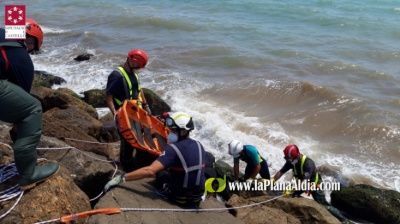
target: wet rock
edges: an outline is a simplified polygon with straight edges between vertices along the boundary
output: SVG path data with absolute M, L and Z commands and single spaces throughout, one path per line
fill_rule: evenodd
M 91 57 L 95 55 L 92 54 L 81 54 L 74 58 L 75 61 L 83 61 L 90 60 Z
M 378 188 L 368 185 L 361 184 L 346 188 L 343 188 L 339 191 L 333 191 L 331 195 L 331 202 L 333 206 L 348 213 L 353 216 L 375 223 L 400 223 L 400 192 Z
M 45 87 L 50 88 L 54 85 L 59 85 L 67 82 L 63 78 L 56 76 L 45 71 L 35 70 L 34 74 L 35 73 L 33 82 L 33 86 L 41 86 Z

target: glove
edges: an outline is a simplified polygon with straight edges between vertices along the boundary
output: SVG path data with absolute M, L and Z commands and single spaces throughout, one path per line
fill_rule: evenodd
M 283 193 L 283 195 L 287 196 L 291 195 L 293 191 L 291 190 L 284 190 Z M 292 197 L 293 197 L 293 196 L 292 195 Z
M 151 111 L 148 104 L 147 104 L 143 106 L 143 109 L 146 110 L 149 116 L 151 115 Z
M 120 184 L 120 183 L 125 182 L 125 174 L 127 173 L 123 172 L 122 174 L 115 177 L 108 182 L 105 186 L 103 190 L 104 193 Z
M 254 179 L 250 178 L 249 178 L 246 180 L 246 182 L 251 184 L 251 182 L 252 184 Z

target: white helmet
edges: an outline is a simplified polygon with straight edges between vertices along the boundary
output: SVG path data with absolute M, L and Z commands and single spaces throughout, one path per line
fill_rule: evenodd
M 192 119 L 187 113 L 179 112 L 175 112 L 165 118 L 165 123 L 167 127 L 172 128 L 179 128 L 187 130 L 192 130 L 194 129 L 194 125 Z
M 235 158 L 239 157 L 241 152 L 243 149 L 243 145 L 240 141 L 236 140 L 232 140 L 228 145 L 229 150 L 229 154 L 231 155 Z

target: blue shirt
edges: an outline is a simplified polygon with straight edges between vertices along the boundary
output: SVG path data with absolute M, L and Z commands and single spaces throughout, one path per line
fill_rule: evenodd
M 249 145 L 244 145 L 244 148 L 242 153 L 238 158 L 234 158 L 234 163 L 239 163 L 239 160 L 245 161 L 247 163 L 252 163 L 253 165 L 257 165 L 261 163 L 263 160 L 255 146 Z

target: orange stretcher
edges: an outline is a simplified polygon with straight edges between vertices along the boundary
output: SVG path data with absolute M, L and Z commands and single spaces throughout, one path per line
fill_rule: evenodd
M 119 131 L 124 138 L 134 147 L 140 150 L 143 150 L 154 155 L 159 156 L 164 150 L 168 143 L 167 137 L 170 131 L 167 127 L 165 127 L 163 122 L 154 116 L 149 116 L 145 110 L 138 106 L 136 100 L 124 100 L 122 107 L 118 111 L 116 115 L 116 120 Z

